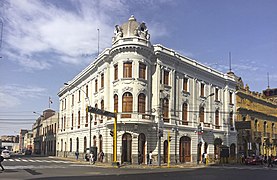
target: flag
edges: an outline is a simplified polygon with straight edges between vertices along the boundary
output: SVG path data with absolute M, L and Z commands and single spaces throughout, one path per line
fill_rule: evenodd
M 49 103 L 52 104 L 53 102 L 51 99 L 51 97 L 49 97 Z

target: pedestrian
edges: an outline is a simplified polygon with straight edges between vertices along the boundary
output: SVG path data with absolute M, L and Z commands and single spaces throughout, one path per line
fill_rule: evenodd
M 85 155 L 85 161 L 89 161 L 89 157 L 87 153 Z
M 150 162 L 149 161 L 149 153 L 147 153 L 147 164 L 148 166 Z
M 243 152 L 241 155 L 241 163 L 244 164 L 245 162 L 245 157 Z
M 141 162 L 141 156 L 142 156 L 139 150 L 138 152 L 138 163 L 140 166 Z
M 78 160 L 79 154 L 79 152 L 77 151 L 75 152 L 76 160 Z
M 204 163 L 206 166 L 207 162 L 207 153 L 205 151 L 204 156 Z
M 3 172 L 5 170 L 2 164 L 2 163 L 4 160 L 3 156 L 0 156 L 0 166 L 2 169 Z
M 152 165 L 152 157 L 153 159 L 152 155 L 152 151 L 150 151 L 149 156 L 149 164 Z
M 273 167 L 272 160 L 273 159 L 272 155 L 268 157 L 268 167 Z
M 95 158 L 93 153 L 91 151 L 90 156 L 90 164 L 95 164 Z
M 100 162 L 103 163 L 104 156 L 104 152 L 102 150 L 100 153 Z

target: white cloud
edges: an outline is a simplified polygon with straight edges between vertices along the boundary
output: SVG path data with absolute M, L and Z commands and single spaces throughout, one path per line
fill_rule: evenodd
M 1 92 L 1 89 L 0 91 L 0 108 L 9 108 L 14 107 L 20 104 L 20 102 L 19 98 L 9 95 L 9 93 L 7 93 Z
M 42 1 L 35 1 L 29 0 L 25 1 L 17 0 L 13 1 L 4 1 L 5 14 L 2 14 L 4 18 L 4 35 L 5 51 L 5 56 L 17 62 L 21 65 L 29 68 L 38 69 L 42 69 L 49 68 L 50 64 L 52 64 L 51 59 L 46 58 L 42 59 L 38 58 L 39 53 L 43 53 L 46 55 L 56 55 L 63 62 L 76 64 L 80 62 L 80 57 L 84 54 L 97 54 L 97 29 L 100 29 L 101 47 L 104 48 L 111 44 L 111 38 L 113 30 L 113 24 L 108 21 L 111 13 L 116 14 L 118 13 L 112 11 L 117 9 L 120 15 L 120 9 L 126 6 L 120 1 L 84 1 L 74 2 L 74 9 L 62 9 L 59 6 Z
M 45 94 L 47 90 L 44 88 L 33 86 L 28 85 L 26 86 L 15 84 L 12 84 L 8 85 L 0 86 L 0 107 L 6 107 L 4 108 L 10 107 L 14 107 L 21 104 L 24 99 L 27 98 L 39 98 L 45 96 Z
M 130 11 L 132 2 L 121 0 L 116 1 L 112 0 L 98 0 L 92 1 L 88 0 L 72 1 L 58 1 L 16 0 L 11 1 L 5 0 L 3 2 L 5 11 L 0 14 L 4 18 L 3 47 L 2 51 L 5 58 L 15 62 L 24 67 L 28 70 L 32 69 L 36 70 L 49 69 L 54 63 L 59 62 L 74 64 L 86 62 L 88 58 L 83 58 L 83 55 L 95 56 L 98 51 L 98 33 L 97 29 L 100 29 L 100 51 L 105 48 L 111 46 L 111 39 L 113 35 L 113 30 L 115 22 L 124 18 L 131 15 Z M 154 21 L 149 28 L 152 35 L 151 39 L 159 38 L 168 34 L 166 28 L 162 23 L 158 23 Z M 154 2 L 150 0 L 143 3 L 151 4 Z M 157 3 L 168 3 L 163 1 Z

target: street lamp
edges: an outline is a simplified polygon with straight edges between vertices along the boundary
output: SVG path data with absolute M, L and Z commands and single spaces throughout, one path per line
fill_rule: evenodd
M 197 127 L 197 130 L 196 130 L 198 138 L 197 151 L 197 164 L 199 164 L 200 158 L 199 159 L 201 149 L 199 148 L 201 147 L 200 142 L 201 139 L 200 139 L 203 133 L 203 126 L 202 128 L 201 123 L 199 123 Z M 212 93 L 207 96 L 203 98 L 205 99 L 200 103 L 200 106 L 203 106 L 205 102 L 206 102 L 209 97 L 214 96 L 215 93 Z M 200 115 L 199 117 L 199 122 L 200 120 Z M 200 110 L 199 108 L 199 112 L 200 114 Z
M 75 87 L 83 92 L 86 96 L 86 101 L 88 101 L 89 106 L 91 106 L 89 97 L 87 93 L 82 89 L 78 87 L 73 84 L 69 85 L 69 84 L 65 82 L 64 85 L 67 86 L 71 86 Z M 91 125 L 92 117 L 91 116 L 91 112 L 89 112 L 90 123 L 89 124 L 89 152 L 91 152 L 91 129 L 92 131 Z

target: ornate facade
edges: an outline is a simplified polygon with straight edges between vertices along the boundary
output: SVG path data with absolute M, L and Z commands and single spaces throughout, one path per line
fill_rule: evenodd
M 236 94 L 237 104 L 237 121 L 236 126 L 238 130 L 238 152 L 243 153 L 248 156 L 257 155 L 263 155 L 267 156 L 272 154 L 272 155 L 276 156 L 277 138 L 277 127 L 276 129 L 277 121 L 277 103 L 273 99 L 269 99 L 263 94 L 255 92 L 250 91 L 249 87 L 248 85 L 244 86 L 240 86 Z
M 92 114 L 91 118 L 85 109 L 88 105 L 112 112 L 117 111 L 118 140 L 117 147 L 118 161 L 122 163 L 138 163 L 138 151 L 142 154 L 142 161 L 146 163 L 146 154 L 152 151 L 154 156 L 154 162 L 157 162 L 159 134 L 161 137 L 161 163 L 167 162 L 169 153 L 172 162 L 196 162 L 204 151 L 212 157 L 219 153 L 219 146 L 223 145 L 231 147 L 231 156 L 236 155 L 236 131 L 234 127 L 235 93 L 236 83 L 233 77 L 210 68 L 161 45 L 152 45 L 150 41 L 150 35 L 145 23 L 140 23 L 132 16 L 127 22 L 120 26 L 116 24 L 111 47 L 103 51 L 98 58 L 60 89 L 59 95 L 60 99 L 60 114 L 57 144 L 58 156 L 73 156 L 77 150 L 81 155 L 87 152 L 89 145 L 96 147 L 98 152 L 105 151 L 105 161 L 112 161 L 113 139 L 110 135 L 110 131 L 113 130 L 113 119 L 98 115 Z M 170 144 L 167 139 L 168 135 L 172 136 Z M 200 126 L 202 130 L 200 135 L 198 131 Z

